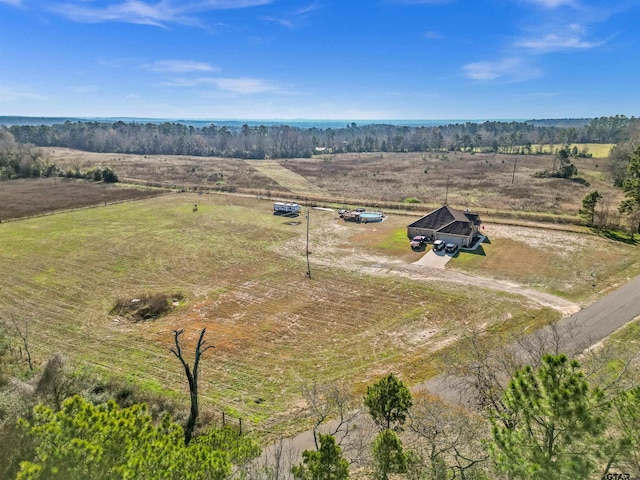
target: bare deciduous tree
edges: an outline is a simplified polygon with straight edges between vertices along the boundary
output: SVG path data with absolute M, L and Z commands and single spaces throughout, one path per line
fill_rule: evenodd
M 447 478 L 454 479 L 477 478 L 473 473 L 487 468 L 488 455 L 484 443 L 490 434 L 488 423 L 483 419 L 461 407 L 450 406 L 436 397 L 425 395 L 418 395 L 411 410 L 408 425 L 407 445 L 413 453 L 410 469 L 417 474 L 417 478 Z
M 302 385 L 302 392 L 314 422 L 313 431 L 315 446 L 319 449 L 318 438 L 318 430 L 320 426 L 331 420 L 327 426 L 327 433 L 335 438 L 338 445 L 342 446 L 346 438 L 355 427 L 354 422 L 357 415 L 355 398 L 346 385 L 342 383 L 336 382 L 324 386 L 314 382 Z
M 337 381 L 323 386 L 315 382 L 302 384 L 301 389 L 313 422 L 312 428 L 316 449 L 320 448 L 318 435 L 322 433 L 331 435 L 335 438 L 336 442 L 343 450 L 345 456 L 351 464 L 362 464 L 367 462 L 370 451 L 370 444 L 375 434 L 371 419 L 359 410 L 360 404 L 360 399 L 354 395 L 349 385 L 343 382 Z
M 174 330 L 174 335 L 175 347 L 170 350 L 180 361 L 183 365 L 189 386 L 191 404 L 190 413 L 185 428 L 185 446 L 189 444 L 192 438 L 196 423 L 199 411 L 198 400 L 198 372 L 199 364 L 202 354 L 211 348 L 215 348 L 211 345 L 205 346 L 204 336 L 207 328 L 203 328 L 200 334 L 195 350 L 195 355 L 193 367 L 193 372 L 183 356 L 180 345 L 180 336 L 184 333 L 184 329 L 178 330 Z
M 588 345 L 571 345 L 576 325 L 570 324 L 560 327 L 556 324 L 551 324 L 529 335 L 523 337 L 512 345 L 496 347 L 489 337 L 485 337 L 481 332 L 471 331 L 463 340 L 460 351 L 465 353 L 447 359 L 449 377 L 457 378 L 463 389 L 463 397 L 482 411 L 504 412 L 503 396 L 507 386 L 515 371 L 525 365 L 531 365 L 534 369 L 539 366 L 543 355 L 547 353 L 556 355 L 567 350 L 581 351 Z
M 252 467 L 247 475 L 247 480 L 290 480 L 292 477 L 291 472 L 291 468 L 300 456 L 300 452 L 291 444 L 291 440 L 287 440 L 281 438 L 278 442 L 267 447 L 260 458 L 253 462 Z
M 32 372 L 34 370 L 31 351 L 30 347 L 29 328 L 31 320 L 25 317 L 21 322 L 12 315 L 9 327 L 10 327 L 20 339 L 24 348 L 24 352 L 26 355 L 29 368 Z M 22 349 L 19 349 L 19 355 L 22 359 Z

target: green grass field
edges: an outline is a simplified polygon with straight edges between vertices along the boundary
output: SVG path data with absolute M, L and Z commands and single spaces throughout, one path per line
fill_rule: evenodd
M 169 353 L 174 329 L 184 328 L 189 350 L 201 328 L 207 327 L 207 338 L 216 348 L 204 354 L 201 373 L 201 395 L 205 409 L 231 412 L 253 423 L 253 429 L 271 433 L 285 431 L 300 411 L 300 382 L 314 380 L 325 382 L 341 377 L 361 392 L 367 383 L 392 370 L 412 385 L 437 373 L 440 352 L 455 345 L 458 334 L 476 325 L 490 326 L 508 335 L 555 320 L 559 314 L 514 295 L 390 277 L 370 276 L 343 268 L 321 267 L 312 260 L 313 278 L 307 279 L 304 251 L 304 223 L 293 226 L 288 219 L 272 215 L 272 203 L 238 196 L 177 194 L 0 225 L 0 263 L 4 267 L 0 283 L 0 317 L 30 322 L 36 364 L 43 363 L 54 351 L 96 368 L 99 373 L 131 380 L 151 390 L 173 392 L 186 402 L 187 386 L 179 362 Z M 117 298 L 136 298 L 146 292 L 177 292 L 184 294 L 186 303 L 159 320 L 137 323 L 108 314 Z M 358 246 L 375 258 L 379 251 L 399 248 L 398 228 L 391 221 L 388 227 L 349 225 L 347 233 L 372 234 L 371 244 Z M 313 239 L 329 236 L 322 225 L 342 227 L 334 212 L 313 212 Z M 345 253 L 341 261 L 348 264 L 348 249 Z
M 577 147 L 580 152 L 586 150 L 587 153 L 591 154 L 592 158 L 607 158 L 609 155 L 611 150 L 615 144 L 606 144 L 584 143 L 578 143 L 574 144 L 570 144 L 570 148 Z M 547 153 L 563 147 L 563 145 L 540 145 L 534 144 L 532 147 L 532 151 L 537 152 L 540 148 L 542 152 Z

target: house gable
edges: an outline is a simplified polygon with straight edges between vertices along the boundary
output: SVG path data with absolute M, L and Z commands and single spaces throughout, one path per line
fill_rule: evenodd
M 410 225 L 409 228 L 419 228 L 433 230 L 437 230 L 450 223 L 456 219 L 448 206 L 444 206 L 433 211 Z
M 468 221 L 454 221 L 443 227 L 437 230 L 437 233 L 450 234 L 464 236 L 468 236 L 472 233 L 473 229 L 471 223 Z

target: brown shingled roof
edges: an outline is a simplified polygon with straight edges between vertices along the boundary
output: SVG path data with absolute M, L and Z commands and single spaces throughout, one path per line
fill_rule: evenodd
M 468 235 L 471 231 L 471 224 L 480 225 L 479 215 L 455 209 L 445 205 L 431 212 L 415 222 L 409 225 L 409 227 L 423 228 L 441 232 L 462 235 Z

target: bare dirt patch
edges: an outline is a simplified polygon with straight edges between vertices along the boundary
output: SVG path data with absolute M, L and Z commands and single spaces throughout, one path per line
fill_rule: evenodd
M 120 297 L 112 308 L 109 313 L 116 316 L 130 319 L 137 322 L 157 319 L 166 314 L 179 305 L 184 298 L 181 293 L 177 292 L 171 294 L 161 293 L 146 293 L 133 297 Z

